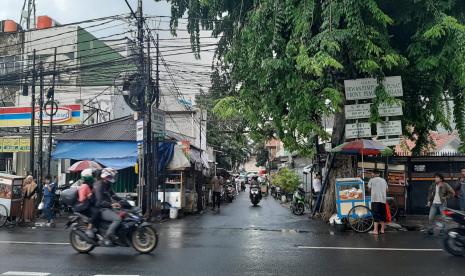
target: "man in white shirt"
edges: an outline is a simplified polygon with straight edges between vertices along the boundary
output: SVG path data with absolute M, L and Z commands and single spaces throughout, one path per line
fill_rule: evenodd
M 374 229 L 369 233 L 376 235 L 380 233 L 384 234 L 385 230 L 386 214 L 386 194 L 388 189 L 388 185 L 385 179 L 381 178 L 378 170 L 374 170 L 374 177 L 368 182 L 368 187 L 371 191 L 371 210 L 373 214 L 375 222 L 374 223 Z M 379 225 L 381 225 L 380 231 L 378 231 Z
M 321 177 L 319 173 L 318 172 L 315 176 L 315 178 L 313 180 L 313 190 L 315 194 L 319 194 L 320 193 L 322 188 Z

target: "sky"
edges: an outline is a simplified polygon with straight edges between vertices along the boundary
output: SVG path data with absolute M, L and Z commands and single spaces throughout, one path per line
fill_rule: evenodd
M 36 15 L 48 15 L 56 21 L 63 24 L 82 21 L 90 19 L 122 14 L 130 12 L 124 0 L 36 0 Z M 24 0 L 0 0 L 0 20 L 10 19 L 19 23 Z M 165 1 L 157 2 L 154 0 L 143 0 L 143 10 L 145 15 L 171 16 L 170 4 Z M 203 52 L 200 60 L 196 60 L 192 54 L 186 54 L 179 56 L 171 56 L 166 59 L 168 60 L 183 61 L 192 62 L 210 65 L 214 54 L 210 52 Z M 160 24 L 160 28 L 169 29 L 168 20 L 165 18 Z M 160 38 L 172 37 L 169 31 L 160 31 Z M 127 0 L 136 11 L 137 4 L 137 0 Z M 177 37 L 188 37 L 187 32 L 179 31 Z M 211 43 L 215 40 L 205 40 L 201 43 Z M 209 36 L 209 33 L 203 33 L 202 37 Z M 181 23 L 180 28 L 186 28 Z M 185 45 L 189 45 L 187 39 Z

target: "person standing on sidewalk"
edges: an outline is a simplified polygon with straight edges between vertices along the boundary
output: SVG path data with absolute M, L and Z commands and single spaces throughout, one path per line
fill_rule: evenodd
M 43 190 L 43 194 L 44 208 L 43 210 L 47 220 L 47 222 L 46 226 L 49 227 L 54 227 L 55 225 L 55 221 L 54 223 L 55 218 L 53 210 L 52 211 L 54 200 L 55 200 L 56 184 L 51 180 L 53 179 L 49 176 L 48 175 L 45 179 Z
M 221 195 L 222 187 L 221 181 L 219 180 L 217 176 L 214 176 L 212 180 L 213 190 L 213 210 L 215 210 L 216 205 L 218 208 L 218 212 L 220 209 L 220 199 Z
M 371 211 L 373 212 L 374 220 L 374 227 L 373 231 L 370 231 L 370 234 L 378 235 L 379 233 L 383 234 L 385 233 L 386 211 L 386 194 L 388 189 L 388 185 L 385 179 L 381 178 L 378 170 L 374 170 L 374 177 L 368 182 L 368 187 L 371 191 Z M 381 225 L 381 229 L 379 231 L 379 225 Z
M 444 177 L 439 173 L 434 174 L 434 182 L 429 189 L 427 206 L 430 207 L 429 218 L 430 230 L 429 228 L 428 233 L 433 234 L 433 224 L 435 219 L 437 215 L 442 215 L 442 211 L 446 208 L 447 204 L 447 199 L 454 196 L 455 193 L 452 187 L 444 181 Z
M 36 208 L 35 208 L 37 196 L 37 185 L 32 176 L 28 175 L 25 179 L 23 183 L 23 189 L 22 187 L 23 196 L 24 200 L 23 201 L 22 216 L 23 222 L 28 223 L 32 222 L 35 220 Z
M 460 207 L 461 211 L 465 211 L 465 168 L 462 168 L 461 171 L 461 177 L 459 180 L 459 199 Z

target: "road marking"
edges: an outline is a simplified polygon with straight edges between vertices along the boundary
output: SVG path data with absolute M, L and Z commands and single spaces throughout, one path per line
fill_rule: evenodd
M 108 274 L 98 274 L 93 276 L 140 276 L 138 275 L 122 275 L 110 274 L 112 275 Z
M 51 242 L 42 242 L 24 241 L 0 241 L 0 244 L 16 244 L 33 245 L 69 245 L 69 243 Z
M 297 248 L 302 249 L 313 249 L 334 250 L 349 250 L 370 251 L 408 251 L 429 252 L 436 252 L 443 251 L 442 249 L 432 248 L 424 248 L 426 249 L 418 248 L 369 248 L 349 247 L 341 247 L 311 246 L 297 246 Z
M 46 276 L 50 275 L 50 273 L 38 272 L 27 272 L 13 271 L 9 271 L 2 274 L 1 275 L 18 276 Z

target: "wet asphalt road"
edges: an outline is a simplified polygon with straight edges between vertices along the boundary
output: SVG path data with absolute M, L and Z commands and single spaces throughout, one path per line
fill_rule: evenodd
M 67 243 L 67 231 L 59 228 L 53 229 L 39 229 L 17 228 L 10 230 L 0 229 L 0 274 L 8 272 L 40 272 L 45 274 L 15 274 L 20 275 L 274 275 L 459 275 L 465 275 L 465 258 L 451 257 L 441 250 L 439 239 L 431 238 L 417 232 L 390 232 L 383 236 L 375 237 L 367 234 L 343 233 L 333 233 L 329 227 L 321 222 L 309 220 L 306 216 L 296 217 L 272 198 L 264 199 L 257 208 L 251 206 L 246 193 L 242 193 L 232 204 L 224 205 L 218 215 L 209 211 L 205 214 L 167 222 L 157 225 L 160 236 L 158 248 L 150 255 L 139 255 L 131 248 L 97 248 L 90 254 L 77 254 Z

